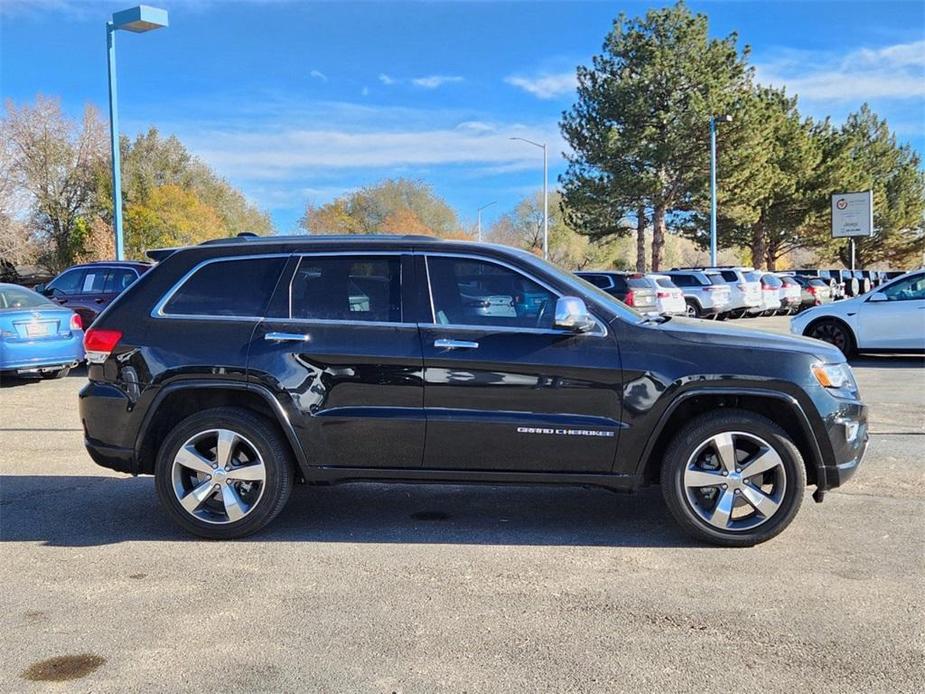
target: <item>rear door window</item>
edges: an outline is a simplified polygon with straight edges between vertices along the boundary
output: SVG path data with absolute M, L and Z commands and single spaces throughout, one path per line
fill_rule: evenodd
M 93 268 L 87 270 L 82 279 L 78 293 L 85 294 L 96 294 L 103 293 L 107 278 L 110 272 L 109 268 Z
M 290 310 L 292 319 L 379 322 L 401 323 L 402 319 L 401 292 L 401 256 L 358 256 L 303 256 L 290 286 Z
M 282 257 L 266 257 L 264 258 L 224 259 L 205 263 L 198 268 L 166 302 L 161 310 L 161 314 L 175 316 L 228 317 L 262 317 L 278 280 L 286 259 Z
M 582 274 L 581 277 L 597 287 L 605 289 L 610 287 L 611 285 L 610 279 L 606 275 L 600 274 Z
M 721 278 L 727 282 L 734 282 L 738 281 L 737 275 L 735 271 L 721 271 Z
M 116 294 L 120 293 L 130 285 L 137 278 L 137 274 L 133 270 L 125 268 L 114 268 L 110 270 L 103 292 Z

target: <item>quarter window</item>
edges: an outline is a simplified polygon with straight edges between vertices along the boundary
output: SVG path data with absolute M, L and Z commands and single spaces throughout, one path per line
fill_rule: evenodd
M 262 316 L 280 275 L 285 258 L 253 258 L 217 261 L 203 265 L 175 292 L 162 309 L 164 314 L 175 315 L 250 317 Z
M 292 319 L 304 319 L 386 322 L 401 323 L 401 262 L 399 256 L 304 256 L 292 280 L 290 300 Z
M 105 285 L 104 293 L 120 293 L 130 285 L 138 277 L 133 270 L 127 269 L 112 268 L 109 272 Z
M 442 325 L 471 325 L 552 329 L 557 295 L 517 272 L 490 262 L 461 258 L 431 256 L 427 259 L 435 322 Z

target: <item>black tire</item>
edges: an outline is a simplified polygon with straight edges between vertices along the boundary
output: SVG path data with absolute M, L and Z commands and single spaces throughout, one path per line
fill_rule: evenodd
M 769 419 L 749 411 L 732 409 L 700 415 L 684 426 L 665 450 L 661 472 L 661 486 L 664 499 L 672 514 L 683 530 L 695 538 L 717 545 L 731 547 L 747 547 L 770 540 L 784 530 L 796 515 L 802 502 L 806 485 L 806 473 L 803 459 L 796 446 L 783 429 Z M 711 437 L 732 432 L 756 437 L 767 443 L 779 456 L 785 482 L 776 511 L 766 519 L 754 512 L 760 523 L 755 528 L 721 530 L 707 522 L 692 505 L 684 484 L 684 477 L 689 461 Z M 748 512 L 752 508 L 744 503 L 742 507 Z
M 58 379 L 66 377 L 70 372 L 70 367 L 66 367 L 53 371 L 47 372 L 43 372 L 41 375 L 42 378 L 48 380 Z
M 856 344 L 851 329 L 838 319 L 827 318 L 815 322 L 810 325 L 804 335 L 827 342 L 835 346 L 848 358 L 854 356 L 856 349 Z
M 693 300 L 687 299 L 686 302 L 686 313 L 687 317 L 696 318 L 702 318 L 702 312 L 699 305 Z
M 242 537 L 258 531 L 274 519 L 285 506 L 293 487 L 294 467 L 291 450 L 275 424 L 261 416 L 243 408 L 224 407 L 211 409 L 189 416 L 174 427 L 165 439 L 158 452 L 155 467 L 156 489 L 161 503 L 175 522 L 187 531 L 208 539 L 230 539 Z M 244 438 L 246 444 L 254 449 L 262 460 L 266 474 L 259 496 L 243 517 L 235 521 L 211 522 L 201 519 L 183 508 L 174 487 L 173 465 L 182 445 L 198 434 L 217 429 L 229 430 Z

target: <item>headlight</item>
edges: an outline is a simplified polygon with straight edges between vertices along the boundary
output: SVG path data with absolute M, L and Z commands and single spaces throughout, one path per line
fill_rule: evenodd
M 811 368 L 814 377 L 821 386 L 831 391 L 835 395 L 843 397 L 856 397 L 858 393 L 858 388 L 851 369 L 847 363 L 824 363 L 816 362 Z

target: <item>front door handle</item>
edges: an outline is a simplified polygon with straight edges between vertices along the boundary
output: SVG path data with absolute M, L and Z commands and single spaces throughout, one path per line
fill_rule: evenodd
M 305 334 L 282 332 L 267 332 L 264 336 L 265 341 L 280 342 L 310 342 L 310 335 Z
M 454 349 L 477 349 L 479 346 L 479 342 L 449 339 L 438 339 L 434 341 L 434 348 Z

